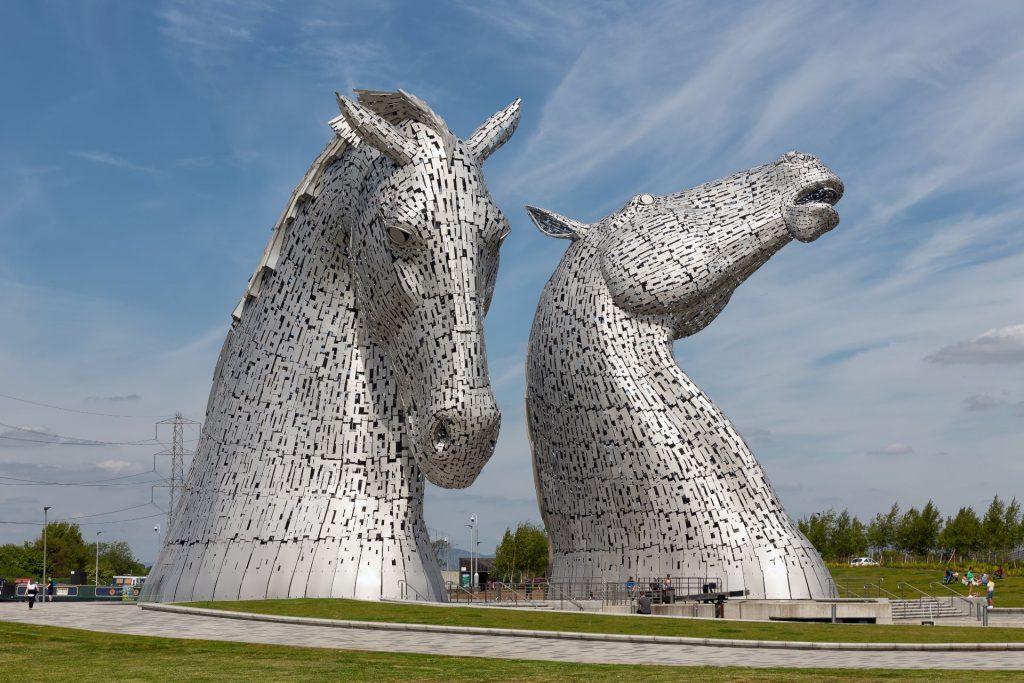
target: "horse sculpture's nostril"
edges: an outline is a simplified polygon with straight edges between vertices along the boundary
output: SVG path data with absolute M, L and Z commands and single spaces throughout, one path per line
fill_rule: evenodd
M 448 445 L 450 438 L 450 434 L 447 420 L 439 418 L 434 427 L 432 436 L 433 444 L 435 451 L 439 453 L 444 451 Z

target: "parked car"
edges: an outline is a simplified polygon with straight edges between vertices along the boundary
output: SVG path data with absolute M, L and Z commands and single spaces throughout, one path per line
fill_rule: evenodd
M 850 564 L 851 567 L 862 566 L 879 566 L 879 562 L 870 557 L 859 557 L 851 559 Z

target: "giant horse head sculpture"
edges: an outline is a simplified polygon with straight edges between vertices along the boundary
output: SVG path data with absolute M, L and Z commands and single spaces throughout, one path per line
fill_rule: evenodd
M 368 168 L 361 174 L 360 202 L 349 210 L 345 250 L 372 341 L 382 349 L 390 364 L 412 436 L 410 448 L 420 469 L 433 484 L 456 489 L 472 483 L 493 452 L 501 418 L 489 382 L 482 323 L 491 301 L 499 259 L 499 247 L 509 231 L 508 222 L 493 201 L 482 179 L 481 164 L 513 134 L 519 119 L 519 99 L 490 118 L 465 141 L 459 140 L 422 100 L 405 92 L 383 93 L 361 91 L 359 103 L 337 95 L 342 115 L 331 124 L 372 151 L 363 158 Z
M 553 237 L 585 241 L 600 252 L 600 267 L 614 304 L 633 314 L 664 317 L 675 329 L 675 339 L 691 335 L 706 327 L 722 310 L 737 287 L 789 241 L 811 242 L 838 225 L 839 217 L 834 207 L 843 194 L 843 184 L 838 177 L 813 155 L 790 151 L 773 162 L 675 194 L 659 197 L 639 194 L 618 211 L 590 226 L 543 209 L 526 207 L 533 221 L 543 233 Z

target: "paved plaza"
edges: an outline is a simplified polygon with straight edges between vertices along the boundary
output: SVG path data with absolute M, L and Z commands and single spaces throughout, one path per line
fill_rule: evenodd
M 31 612 L 25 603 L 4 603 L 0 605 L 0 620 L 126 634 L 342 649 L 595 663 L 823 668 L 990 669 L 1024 669 L 1024 652 L 922 652 L 758 649 L 668 644 L 602 642 L 540 639 L 504 636 L 409 632 L 258 622 L 141 610 L 135 605 L 92 603 L 39 604 Z

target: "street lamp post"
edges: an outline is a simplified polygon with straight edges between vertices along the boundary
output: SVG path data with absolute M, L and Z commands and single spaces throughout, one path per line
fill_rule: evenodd
M 449 537 L 445 535 L 443 539 L 445 551 L 445 573 L 449 572 L 450 548 Z
M 154 525 L 154 530 L 156 534 L 157 542 L 156 550 L 157 550 L 151 569 L 151 573 L 155 569 L 155 565 L 159 556 L 161 550 L 160 535 L 160 530 L 161 528 L 159 524 Z
M 475 591 L 478 583 L 477 572 L 476 550 L 477 542 L 477 515 L 473 513 L 470 517 L 471 541 L 470 575 L 471 585 Z
M 43 536 L 44 544 L 43 567 L 42 573 L 43 581 L 43 602 L 46 602 L 46 588 L 48 584 L 46 579 L 47 563 L 47 540 L 48 518 L 48 511 L 52 506 L 44 506 L 44 532 Z
M 96 550 L 95 573 L 95 585 L 98 586 L 99 585 L 98 578 L 99 548 L 99 538 L 103 531 L 96 531 Z

